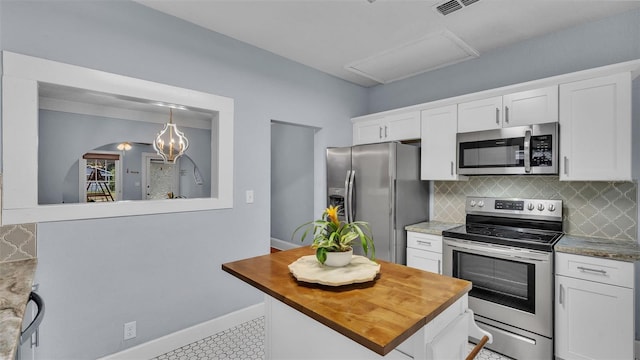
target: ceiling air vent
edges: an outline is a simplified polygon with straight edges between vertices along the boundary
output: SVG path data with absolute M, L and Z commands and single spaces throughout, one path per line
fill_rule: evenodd
M 451 0 L 436 6 L 437 11 L 441 13 L 443 15 L 447 15 L 455 11 L 462 9 L 462 5 L 456 0 Z
M 464 6 L 468 6 L 480 0 L 461 0 L 461 1 Z
M 472 4 L 480 0 L 450 0 L 436 5 L 435 6 L 436 11 L 442 15 L 445 16 Z

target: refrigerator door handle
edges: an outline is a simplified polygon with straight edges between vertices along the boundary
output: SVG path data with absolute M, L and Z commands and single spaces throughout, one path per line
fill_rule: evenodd
M 345 188 L 344 201 L 344 209 L 343 209 L 346 223 L 347 222 L 349 222 L 349 212 L 350 208 L 349 199 L 350 196 L 349 191 L 349 184 L 351 176 L 351 170 L 348 170 L 345 179 L 344 190 Z
M 349 217 L 347 221 L 351 222 L 355 221 L 355 210 L 354 205 L 353 203 L 355 194 L 354 193 L 355 170 L 351 170 L 351 175 L 349 181 L 348 195 L 349 207 Z

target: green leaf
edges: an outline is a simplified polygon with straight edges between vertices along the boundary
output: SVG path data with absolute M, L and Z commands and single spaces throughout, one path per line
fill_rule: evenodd
M 316 251 L 316 257 L 318 261 L 322 264 L 324 264 L 326 260 L 327 257 L 326 252 L 327 254 L 327 249 L 325 248 L 318 248 Z

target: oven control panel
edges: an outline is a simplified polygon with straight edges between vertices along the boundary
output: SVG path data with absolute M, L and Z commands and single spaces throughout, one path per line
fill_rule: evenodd
M 520 218 L 531 218 L 551 220 L 562 220 L 562 200 L 532 199 L 499 198 L 487 197 L 467 197 L 465 209 L 467 214 L 472 214 L 492 216 L 504 216 Z

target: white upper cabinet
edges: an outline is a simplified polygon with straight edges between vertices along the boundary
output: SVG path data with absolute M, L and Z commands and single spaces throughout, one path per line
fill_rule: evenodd
M 372 143 L 418 139 L 420 138 L 420 111 L 410 111 L 407 112 L 389 115 L 370 120 L 355 120 L 353 126 L 353 145 Z
M 519 126 L 546 123 L 558 122 L 558 85 L 549 87 L 514 93 L 506 95 L 503 99 L 504 113 L 504 118 L 503 127 Z
M 502 108 L 502 96 L 472 101 L 458 104 L 458 113 L 457 132 L 469 132 L 481 130 L 496 129 L 502 127 L 502 120 L 503 114 L 501 110 Z
M 448 106 L 421 111 L 421 180 L 455 180 L 466 179 L 466 177 L 457 175 L 456 141 L 457 123 L 457 105 L 450 105 Z
M 467 132 L 517 126 L 554 122 L 558 122 L 558 86 L 550 86 L 543 88 L 523 91 L 495 97 L 467 102 L 458 104 L 458 132 Z
M 632 141 L 631 108 L 631 74 L 627 72 L 618 74 L 568 83 L 560 85 L 560 180 L 575 181 L 581 180 L 602 181 L 628 181 L 632 179 L 632 155 L 631 151 Z

